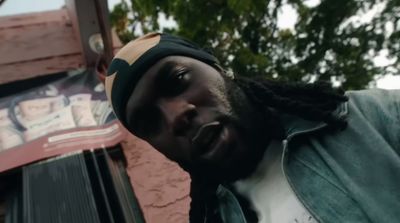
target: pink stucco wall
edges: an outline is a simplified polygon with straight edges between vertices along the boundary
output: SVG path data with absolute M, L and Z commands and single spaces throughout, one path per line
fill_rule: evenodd
M 145 142 L 133 136 L 130 136 L 122 143 L 128 164 L 127 169 L 130 179 L 143 211 L 147 223 L 187 223 L 188 219 L 189 203 L 190 203 L 189 192 L 190 177 L 179 167 L 176 164 L 169 161 Z

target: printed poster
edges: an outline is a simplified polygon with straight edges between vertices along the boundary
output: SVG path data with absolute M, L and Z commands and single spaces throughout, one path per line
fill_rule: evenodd
M 75 151 L 88 150 L 110 147 L 115 145 L 125 138 L 125 131 L 114 115 L 105 95 L 104 86 L 93 73 L 87 72 L 71 76 L 32 90 L 0 99 L 0 172 L 42 159 Z

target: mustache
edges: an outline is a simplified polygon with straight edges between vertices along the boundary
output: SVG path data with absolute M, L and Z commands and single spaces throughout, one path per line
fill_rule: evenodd
M 216 163 L 204 160 L 199 157 L 194 154 L 196 153 L 190 153 L 191 156 L 189 160 L 183 160 L 177 161 L 180 166 L 187 172 L 191 175 L 194 175 L 206 177 L 207 179 L 220 180 L 221 176 L 221 168 L 220 163 Z M 221 115 L 214 118 L 215 121 L 208 122 L 199 128 L 198 132 L 194 136 L 192 142 L 195 142 L 197 137 L 201 136 L 202 129 L 207 130 L 207 128 L 215 128 L 215 126 L 232 126 L 239 132 L 243 135 L 245 135 L 247 131 L 241 131 L 246 128 L 241 125 L 239 120 L 236 116 L 232 115 Z M 196 146 L 192 143 L 189 145 L 194 149 L 192 146 Z

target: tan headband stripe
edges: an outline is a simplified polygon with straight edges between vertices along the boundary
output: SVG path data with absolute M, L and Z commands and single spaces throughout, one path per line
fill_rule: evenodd
M 116 76 L 117 72 L 116 72 L 111 75 L 107 76 L 105 80 L 105 88 L 106 94 L 108 98 L 111 98 L 112 92 L 112 88 L 114 80 Z
M 126 61 L 130 66 L 147 51 L 158 44 L 159 43 L 161 38 L 159 33 L 151 33 L 144 36 L 143 37 L 129 43 L 118 52 L 115 57 Z
M 147 51 L 158 44 L 159 43 L 161 38 L 159 33 L 150 33 L 140 38 L 130 42 L 117 53 L 114 58 L 118 58 L 125 61 L 130 65 L 131 65 Z M 105 81 L 106 91 L 108 98 L 111 98 L 112 92 L 113 83 L 116 76 L 116 72 L 111 75 L 107 76 Z

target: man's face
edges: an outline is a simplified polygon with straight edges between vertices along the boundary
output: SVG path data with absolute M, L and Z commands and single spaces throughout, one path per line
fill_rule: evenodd
M 179 163 L 188 171 L 221 178 L 225 175 L 236 171 L 241 162 L 248 157 L 255 140 L 258 130 L 255 115 L 246 102 L 244 95 L 232 83 L 222 76 L 218 70 L 198 60 L 181 56 L 170 56 L 162 59 L 152 66 L 142 77 L 128 101 L 126 112 L 126 119 L 131 132 L 150 143 L 151 145 L 170 159 Z

